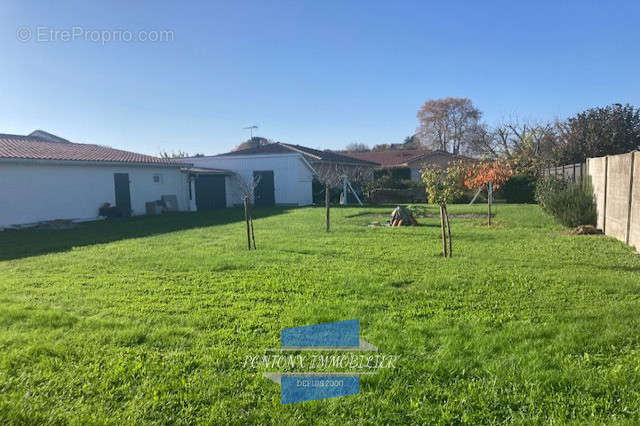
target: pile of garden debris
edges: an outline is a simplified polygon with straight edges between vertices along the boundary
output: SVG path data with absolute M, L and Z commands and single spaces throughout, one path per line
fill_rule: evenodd
M 397 206 L 392 212 L 390 218 L 390 226 L 396 227 L 397 226 L 417 226 L 418 224 L 411 211 L 407 208 L 403 206 Z
M 581 235 L 596 235 L 603 234 L 603 232 L 595 227 L 591 225 L 581 225 L 571 231 L 572 234 Z

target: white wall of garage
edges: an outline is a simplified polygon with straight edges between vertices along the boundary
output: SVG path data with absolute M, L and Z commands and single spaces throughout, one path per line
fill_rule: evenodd
M 183 160 L 197 167 L 223 169 L 232 171 L 248 181 L 252 178 L 254 171 L 265 171 L 272 170 L 274 175 L 275 203 L 282 205 L 296 205 L 300 206 L 312 204 L 312 188 L 313 172 L 301 155 L 297 153 L 289 154 L 275 154 L 220 156 L 190 158 Z M 226 196 L 227 206 L 237 205 L 241 203 L 240 194 L 234 182 L 234 178 L 226 178 Z
M 22 163 L 0 162 L 0 227 L 59 219 L 89 219 L 98 217 L 98 208 L 105 202 L 115 205 L 114 173 L 129 173 L 131 204 L 134 215 L 145 214 L 145 202 L 157 200 L 163 195 L 177 195 L 179 210 L 190 210 L 187 176 L 177 168 L 145 166 L 91 164 L 87 165 L 71 165 L 49 161 L 31 163 Z M 154 175 L 161 175 L 161 183 L 154 183 Z

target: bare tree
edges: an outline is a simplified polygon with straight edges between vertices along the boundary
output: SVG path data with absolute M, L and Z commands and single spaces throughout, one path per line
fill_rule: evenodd
M 516 171 L 535 174 L 546 164 L 552 161 L 557 144 L 558 135 L 562 130 L 558 124 L 550 123 L 520 122 L 516 118 L 490 129 L 483 125 L 477 128 L 470 143 L 470 151 L 488 158 L 506 160 Z
M 275 142 L 266 138 L 257 136 L 253 136 L 253 137 L 241 143 L 234 148 L 233 151 L 238 151 L 248 149 L 255 148 L 273 143 Z
M 185 151 L 179 150 L 170 152 L 165 150 L 166 151 L 160 151 L 159 156 L 160 158 L 167 159 L 175 159 L 191 157 L 202 157 L 205 155 L 200 153 L 196 153 L 192 155 Z
M 404 149 L 414 149 L 421 148 L 422 146 L 420 139 L 415 133 L 404 138 L 402 145 Z
M 315 174 L 316 179 L 324 186 L 325 194 L 325 212 L 326 232 L 330 232 L 330 189 L 336 187 L 340 184 L 342 174 L 338 165 L 334 163 L 322 163 L 314 166 Z
M 456 154 L 460 154 L 469 138 L 469 134 L 475 130 L 481 117 L 481 113 L 468 98 L 449 98 L 429 100 L 421 107 L 417 114 L 420 124 L 417 133 L 424 145 Z
M 363 143 L 355 142 L 347 145 L 345 148 L 346 151 L 355 152 L 366 152 L 371 151 L 371 150 L 368 145 L 367 145 Z
M 342 187 L 346 198 L 348 189 L 353 190 L 352 184 L 359 184 L 371 179 L 373 173 L 372 168 L 352 165 L 344 165 L 336 163 L 318 163 L 313 166 L 315 171 L 315 178 L 324 186 L 325 192 L 325 208 L 326 212 L 325 216 L 326 228 L 326 232 L 330 232 L 330 189 Z
M 253 242 L 253 249 L 256 250 L 255 238 L 251 208 L 250 208 L 255 189 L 258 185 L 260 180 L 259 176 L 254 175 L 250 177 L 244 177 L 239 174 L 233 174 L 230 179 L 231 184 L 240 195 L 243 204 L 246 226 L 248 250 L 251 250 Z

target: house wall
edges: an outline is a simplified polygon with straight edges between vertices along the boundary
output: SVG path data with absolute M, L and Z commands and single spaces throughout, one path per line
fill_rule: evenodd
M 254 171 L 265 171 L 272 170 L 274 174 L 275 202 L 282 205 L 308 205 L 312 203 L 312 185 L 313 175 L 311 170 L 304 161 L 299 153 L 286 154 L 257 155 L 247 156 L 228 156 L 193 158 L 185 159 L 185 162 L 191 163 L 196 167 L 200 167 L 224 169 L 232 171 L 247 181 L 251 181 Z M 234 177 L 226 178 L 226 188 L 227 206 L 239 205 L 241 201 L 241 195 Z
M 145 214 L 145 202 L 157 200 L 163 195 L 177 195 L 179 210 L 189 210 L 187 177 L 176 168 L 87 165 L 67 165 L 40 163 L 11 163 L 1 162 L 0 167 L 0 227 L 10 225 L 58 219 L 89 219 L 98 217 L 98 208 L 105 202 L 115 205 L 114 173 L 129 173 L 131 204 L 134 215 Z M 162 176 L 162 183 L 153 183 L 153 177 L 156 173 Z

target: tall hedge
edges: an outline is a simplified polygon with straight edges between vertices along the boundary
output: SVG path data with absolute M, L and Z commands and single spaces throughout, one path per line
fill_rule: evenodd
M 595 225 L 597 217 L 596 206 L 592 190 L 590 184 L 577 184 L 557 177 L 551 176 L 540 179 L 536 187 L 536 198 L 544 210 L 553 216 L 559 222 L 568 227 L 576 227 L 582 225 Z
M 512 176 L 509 181 L 505 184 L 501 190 L 502 195 L 505 199 L 507 203 L 535 203 L 535 179 L 527 175 L 521 174 Z

